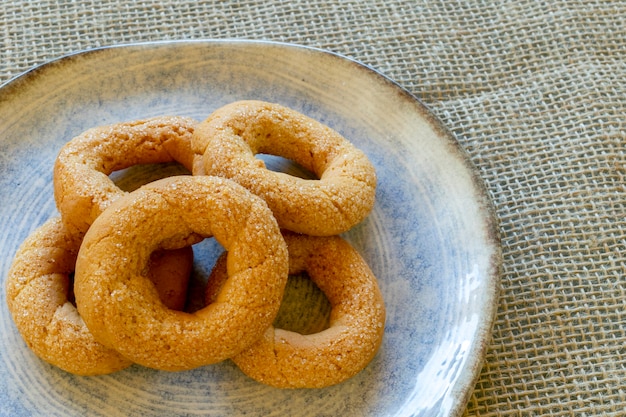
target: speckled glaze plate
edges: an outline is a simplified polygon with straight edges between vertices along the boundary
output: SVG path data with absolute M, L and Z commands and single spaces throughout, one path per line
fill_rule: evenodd
M 362 254 L 378 278 L 388 311 L 383 346 L 369 366 L 355 377 L 334 387 L 312 390 L 277 390 L 248 379 L 229 361 L 185 372 L 169 373 L 134 366 L 114 374 L 95 377 L 76 377 L 49 365 L 32 354 L 17 331 L 6 306 L 4 284 L 0 290 L 0 415 L 15 416 L 202 416 L 246 415 L 251 416 L 445 416 L 461 414 L 477 377 L 489 338 L 496 305 L 500 256 L 497 229 L 488 197 L 478 176 L 450 132 L 420 102 L 379 72 L 336 54 L 299 46 L 256 41 L 194 41 L 126 45 L 83 52 L 60 58 L 14 78 L 0 88 L 0 276 L 5 279 L 16 250 L 31 231 L 57 213 L 52 194 L 52 166 L 62 144 L 90 127 L 165 114 L 185 115 L 201 120 L 223 104 L 242 99 L 258 99 L 284 104 L 330 125 L 367 153 L 378 171 L 377 205 L 367 219 L 344 235 Z M 201 276 L 210 270 L 215 245 L 199 245 L 194 275 Z

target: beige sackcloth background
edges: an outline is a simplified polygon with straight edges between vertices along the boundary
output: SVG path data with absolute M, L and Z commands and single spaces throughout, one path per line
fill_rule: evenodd
M 123 43 L 158 40 L 243 38 L 280 41 L 322 48 L 354 58 L 386 74 L 424 102 L 453 131 L 483 178 L 495 205 L 500 225 L 504 260 L 497 317 L 483 366 L 465 412 L 466 416 L 550 415 L 561 416 L 626 415 L 626 2 L 605 0 L 403 1 L 327 0 L 157 1 L 145 0 L 91 1 L 4 1 L 0 1 L 0 83 L 38 64 L 80 50 Z

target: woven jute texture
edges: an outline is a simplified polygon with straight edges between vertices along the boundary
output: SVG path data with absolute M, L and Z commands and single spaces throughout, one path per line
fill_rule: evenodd
M 605 0 L 404 1 L 328 0 L 157 1 L 139 0 L 98 1 L 1 1 L 0 5 L 0 83 L 36 65 L 71 52 L 102 46 L 143 41 L 212 38 L 266 39 L 319 47 L 346 55 L 378 69 L 417 96 L 451 129 L 470 156 L 487 185 L 500 222 L 504 258 L 501 295 L 493 335 L 482 370 L 465 412 L 469 416 L 551 415 L 558 416 L 625 415 L 626 406 L 626 126 L 626 1 Z

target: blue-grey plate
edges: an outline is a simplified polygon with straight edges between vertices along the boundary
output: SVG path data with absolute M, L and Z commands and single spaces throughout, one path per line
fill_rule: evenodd
M 38 359 L 25 344 L 14 325 L 6 305 L 4 284 L 0 290 L 0 414 L 15 416 L 149 416 L 240 415 L 257 416 L 444 416 L 461 414 L 481 367 L 496 308 L 500 254 L 497 230 L 491 203 L 478 175 L 451 134 L 431 112 L 398 85 L 371 68 L 332 53 L 294 45 L 251 41 L 185 41 L 116 46 L 73 54 L 35 68 L 9 81 L 0 88 L 0 274 L 4 280 L 17 248 L 29 233 L 51 216 L 58 216 L 52 194 L 52 166 L 61 145 L 90 127 L 165 114 L 190 116 L 202 120 L 220 106 L 239 99 L 259 99 L 286 105 L 330 125 L 367 153 L 378 172 L 377 204 L 369 217 L 345 235 L 366 259 L 379 280 L 388 312 L 383 345 L 372 363 L 354 378 L 330 388 L 311 390 L 280 390 L 259 384 L 245 376 L 229 361 L 185 372 L 162 372 L 135 366 L 107 376 L 81 377 L 68 374 Z M 210 270 L 216 245 L 198 246 L 196 275 Z

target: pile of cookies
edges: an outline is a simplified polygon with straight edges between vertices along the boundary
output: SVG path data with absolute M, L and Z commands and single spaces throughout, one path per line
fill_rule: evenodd
M 339 235 L 363 220 L 375 205 L 376 173 L 367 156 L 330 127 L 281 105 L 258 101 L 240 101 L 221 107 L 201 123 L 186 117 L 161 117 L 93 128 L 68 142 L 59 153 L 54 168 L 54 197 L 61 216 L 49 220 L 22 243 L 11 266 L 6 284 L 8 306 L 17 327 L 29 347 L 43 360 L 74 374 L 93 375 L 115 372 L 134 363 L 159 370 L 181 371 L 230 359 L 249 377 L 279 388 L 317 388 L 336 384 L 350 378 L 366 367 L 379 349 L 384 332 L 385 306 L 375 277 L 359 253 Z M 307 335 L 273 327 L 289 275 L 306 273 L 327 298 L 331 306 L 329 328 Z M 205 307 L 193 312 L 183 311 L 193 259 L 192 245 L 210 236 L 225 248 L 206 283 Z M 137 164 L 179 162 L 192 173 L 153 181 L 130 193 L 120 190 L 108 175 Z M 258 154 L 278 155 L 298 163 L 319 179 L 307 180 L 267 169 Z

